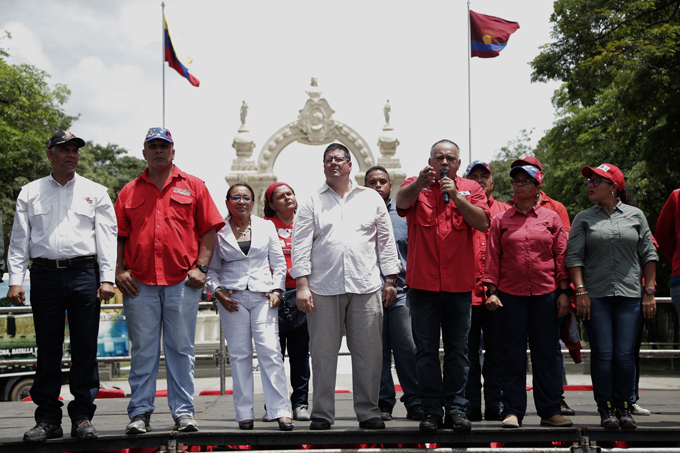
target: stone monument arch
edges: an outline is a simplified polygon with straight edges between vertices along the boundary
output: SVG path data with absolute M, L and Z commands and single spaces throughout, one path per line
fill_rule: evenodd
M 246 182 L 254 189 L 256 199 L 253 212 L 257 215 L 263 215 L 264 194 L 268 186 L 278 180 L 274 170 L 274 165 L 280 153 L 289 145 L 295 142 L 308 145 L 324 145 L 336 141 L 345 145 L 350 151 L 360 171 L 355 176 L 358 183 L 363 185 L 365 171 L 375 164 L 376 160 L 367 142 L 350 126 L 333 118 L 334 111 L 321 95 L 316 78 L 312 78 L 310 89 L 306 91 L 309 97 L 304 106 L 299 112 L 298 119 L 285 125 L 273 134 L 265 143 L 260 152 L 256 163 L 251 158 L 255 144 L 246 125 L 247 105 L 244 100 L 241 109 L 241 125 L 232 145 L 236 150 L 237 157 L 233 162 L 230 174 L 225 177 L 229 185 L 239 182 Z M 399 143 L 393 133 L 393 129 L 389 124 L 389 112 L 391 108 L 388 101 L 384 109 L 386 122 L 378 143 L 382 154 L 377 163 L 392 173 L 394 195 L 405 178 L 398 158 L 394 157 Z M 321 155 L 318 162 L 321 164 Z

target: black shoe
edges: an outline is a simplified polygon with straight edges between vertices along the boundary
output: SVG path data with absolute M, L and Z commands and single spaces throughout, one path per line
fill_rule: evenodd
M 97 439 L 98 437 L 97 431 L 88 419 L 82 419 L 72 422 L 71 437 L 73 438 L 77 437 L 79 439 Z
M 569 407 L 569 406 L 566 401 L 563 398 L 560 405 L 561 407 L 561 414 L 563 415 L 567 415 L 571 416 L 575 415 L 575 410 Z
M 23 437 L 23 441 L 30 442 L 42 442 L 47 439 L 54 438 L 61 438 L 63 435 L 63 431 L 60 424 L 37 423 L 34 427 L 26 432 Z
M 482 419 L 482 413 L 481 408 L 468 406 L 465 410 L 466 415 L 468 419 L 469 420 L 473 422 L 481 421 Z
M 422 432 L 435 432 L 439 429 L 443 427 L 442 419 L 441 416 L 432 414 L 425 414 L 423 419 L 419 425 L 419 430 Z
M 606 405 L 598 408 L 599 413 L 601 418 L 601 427 L 607 429 L 611 429 L 618 430 L 619 426 L 619 421 L 616 415 L 615 411 L 610 402 L 606 402 Z
M 490 408 L 488 406 L 485 410 L 484 416 L 485 420 L 490 421 L 501 421 L 505 418 L 502 415 L 502 407 L 499 406 L 495 407 Z M 476 421 L 471 419 L 468 414 L 468 419 L 472 421 Z
M 328 430 L 332 427 L 331 426 L 330 422 L 324 419 L 312 419 L 309 429 L 312 430 Z
M 254 421 L 252 420 L 248 421 L 244 421 L 238 422 L 239 428 L 239 429 L 244 430 L 253 430 L 254 426 Z
M 151 412 L 146 412 L 148 413 L 138 414 L 133 417 L 126 427 L 125 435 L 138 434 L 142 434 L 151 431 L 150 420 Z
M 393 407 L 391 404 L 386 401 L 382 400 L 378 403 L 381 415 L 380 416 L 381 420 L 385 421 L 389 421 L 393 419 L 392 415 Z
M 424 416 L 423 408 L 421 404 L 417 404 L 407 408 L 407 417 L 408 419 L 417 420 L 423 420 Z
M 291 422 L 285 422 L 280 419 L 279 417 L 278 422 L 279 430 L 282 431 L 291 431 L 295 428 L 291 420 Z
M 472 425 L 464 413 L 455 413 L 447 416 L 444 424 L 445 428 L 449 428 L 458 433 L 470 433 L 471 431 Z
M 631 412 L 631 408 L 628 402 L 622 403 L 622 407 L 618 407 L 616 410 L 616 416 L 619 423 L 619 427 L 623 430 L 633 430 L 637 428 L 637 424 L 632 416 Z
M 385 424 L 382 419 L 378 417 L 374 417 L 359 423 L 359 427 L 365 429 L 383 429 L 385 428 Z

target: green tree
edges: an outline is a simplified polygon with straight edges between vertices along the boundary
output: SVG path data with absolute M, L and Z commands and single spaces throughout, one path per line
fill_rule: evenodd
M 49 74 L 31 65 L 14 65 L 7 63 L 8 53 L 0 47 L 0 212 L 4 233 L 4 249 L 2 253 L 6 256 L 13 222 L 16 200 L 22 186 L 36 179 L 46 176 L 52 170 L 46 155 L 47 141 L 56 130 L 69 130 L 77 117 L 67 115 L 62 108 L 71 94 L 66 85 L 56 84 L 52 89 L 48 83 Z M 82 148 L 78 173 L 107 186 L 113 201 L 124 184 L 140 174 L 146 166 L 145 161 L 124 155 L 126 151 L 113 144 L 102 146 L 88 142 L 86 147 Z
M 636 202 L 645 213 L 652 228 L 665 201 L 680 179 L 680 45 L 680 2 L 668 0 L 556 0 L 551 18 L 553 42 L 544 46 L 540 54 L 532 61 L 532 81 L 556 80 L 563 82 L 553 98 L 558 118 L 554 126 L 539 143 L 536 156 L 552 169 L 545 185 L 546 192 L 563 202 L 572 215 L 591 205 L 579 170 L 583 166 L 608 162 L 620 167 L 626 177 L 626 186 L 632 189 Z M 659 273 L 660 290 L 667 295 L 668 270 L 665 263 Z

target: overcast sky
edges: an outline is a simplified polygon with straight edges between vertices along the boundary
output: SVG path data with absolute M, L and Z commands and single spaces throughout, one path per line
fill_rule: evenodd
M 255 142 L 254 160 L 271 135 L 296 118 L 306 101 L 311 78 L 316 76 L 322 95 L 335 111 L 334 118 L 350 126 L 366 140 L 377 159 L 379 153 L 377 141 L 384 123 L 383 108 L 388 98 L 392 107 L 391 123 L 400 142 L 397 152 L 405 172 L 413 176 L 426 165 L 430 144 L 444 137 L 460 144 L 463 170 L 468 163 L 468 131 L 467 4 L 462 0 L 416 2 L 399 0 L 291 1 L 240 1 L 166 0 L 165 13 L 176 48 L 194 60 L 190 72 L 202 82 L 198 89 L 166 65 L 166 127 L 172 131 L 177 152 L 175 163 L 182 169 L 205 180 L 222 213 L 227 185 L 224 176 L 230 173 L 235 151 L 231 145 L 240 125 L 239 111 L 243 99 L 249 104 L 247 123 Z M 54 2 L 31 0 L 2 0 L 0 30 L 10 31 L 12 38 L 0 44 L 11 53 L 10 62 L 32 64 L 52 75 L 51 83 L 67 84 L 73 94 L 64 108 L 69 115 L 80 115 L 71 132 L 100 144 L 115 143 L 141 159 L 142 142 L 148 128 L 162 124 L 162 21 L 160 1 L 124 0 L 61 0 Z M 555 113 L 550 101 L 557 84 L 531 84 L 529 62 L 538 54 L 540 46 L 550 41 L 551 1 L 476 0 L 470 4 L 473 11 L 519 22 L 521 28 L 511 36 L 508 46 L 497 59 L 471 59 L 472 159 L 488 160 L 523 129 L 535 129 L 533 136 L 537 141 L 552 125 Z M 279 180 L 288 181 L 301 193 L 323 182 L 321 153 L 324 148 L 295 144 L 284 149 L 274 167 Z

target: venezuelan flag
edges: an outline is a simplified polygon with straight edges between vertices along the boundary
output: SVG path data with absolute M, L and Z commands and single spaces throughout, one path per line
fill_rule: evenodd
M 200 83 L 199 80 L 189 73 L 188 66 L 190 66 L 193 60 L 188 59 L 187 63 L 183 64 L 178 57 L 172 43 L 166 19 L 164 15 L 164 30 L 165 52 L 165 59 L 169 64 L 169 66 L 173 68 L 184 77 L 194 86 L 198 87 Z
M 511 34 L 521 27 L 517 22 L 511 22 L 497 17 L 480 14 L 470 10 L 471 53 L 472 57 L 489 58 L 498 57 L 500 52 L 504 49 Z

